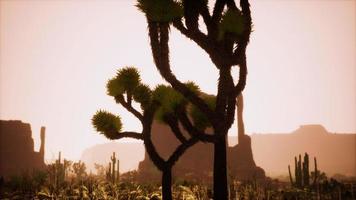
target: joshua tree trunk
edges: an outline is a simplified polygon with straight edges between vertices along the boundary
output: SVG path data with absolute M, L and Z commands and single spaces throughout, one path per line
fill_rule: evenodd
M 163 170 L 162 175 L 162 199 L 165 200 L 172 200 L 172 190 L 171 192 L 172 184 L 172 180 L 171 167 L 167 167 Z
M 227 165 L 226 144 L 226 138 L 225 134 L 221 137 L 219 137 L 219 139 L 214 145 L 214 191 L 213 195 L 215 200 L 227 200 L 228 198 L 228 194 L 227 173 Z

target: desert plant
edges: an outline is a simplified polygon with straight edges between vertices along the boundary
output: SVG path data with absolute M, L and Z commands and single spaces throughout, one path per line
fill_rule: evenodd
M 106 173 L 107 180 L 115 184 L 116 183 L 118 183 L 119 179 L 119 161 L 118 159 L 116 160 L 115 152 L 113 152 L 113 154 L 110 158 L 111 162 L 109 162 L 109 167 L 107 172 Z M 116 165 L 117 167 L 117 169 L 115 169 L 115 167 Z M 116 164 L 117 162 L 117 165 Z
M 162 85 L 157 86 L 153 91 L 147 86 L 141 83 L 140 76 L 136 68 L 130 67 L 126 67 L 119 70 L 116 77 L 108 81 L 107 88 L 109 95 L 114 97 L 116 102 L 121 105 L 138 119 L 139 119 L 142 125 L 142 133 L 122 131 L 122 125 L 120 117 L 105 111 L 100 110 L 92 117 L 92 123 L 98 132 L 110 139 L 120 139 L 126 137 L 143 140 L 147 153 L 154 164 L 162 173 L 162 193 L 163 199 L 172 199 L 172 190 L 171 192 L 172 176 L 171 171 L 173 166 L 180 157 L 187 149 L 198 141 L 197 137 L 192 137 L 188 139 L 183 135 L 178 124 L 178 119 L 175 111 L 181 110 L 181 113 L 185 113 L 188 106 L 188 101 L 183 96 L 176 92 L 170 87 Z M 163 159 L 156 150 L 151 139 L 151 127 L 155 117 L 164 123 L 168 124 L 174 134 L 181 143 L 167 160 Z M 141 105 L 141 112 L 135 109 L 132 105 L 133 100 Z M 192 88 L 191 91 L 197 92 L 197 88 L 190 82 L 187 87 Z M 109 168 L 115 168 L 114 163 Z
M 295 181 L 293 181 L 293 179 L 290 168 L 290 165 L 288 165 L 289 176 L 291 185 L 297 188 L 303 188 L 310 187 L 310 178 L 312 177 L 314 181 L 312 185 L 317 185 L 318 176 L 320 173 L 317 168 L 317 162 L 315 156 L 314 159 L 314 172 L 310 173 L 309 170 L 309 154 L 305 153 L 303 161 L 301 159 L 301 155 L 299 155 L 299 159 L 298 161 L 296 156 L 295 159 Z
M 228 197 L 227 174 L 226 136 L 234 120 L 236 101 L 237 97 L 245 87 L 247 74 L 246 55 L 246 48 L 249 41 L 251 30 L 251 15 L 248 0 L 240 0 L 240 5 L 241 9 L 237 7 L 234 0 L 216 0 L 212 14 L 210 14 L 206 0 L 184 0 L 179 4 L 172 0 L 139 0 L 137 7 L 146 15 L 148 26 L 148 33 L 150 40 L 151 49 L 156 67 L 164 79 L 177 91 L 196 107 L 206 118 L 214 131 L 214 135 L 203 135 L 196 126 L 187 126 L 188 132 L 199 137 L 200 140 L 210 142 L 214 144 L 214 199 L 219 200 L 226 200 Z M 218 91 L 216 97 L 215 105 L 211 107 L 200 95 L 191 91 L 188 86 L 176 78 L 171 69 L 169 54 L 169 29 L 172 24 L 179 32 L 193 41 L 207 53 L 219 72 L 218 87 Z M 239 66 L 239 80 L 235 85 L 231 72 L 232 66 Z M 199 28 L 199 17 L 201 16 L 207 30 L 207 34 L 203 33 Z M 185 125 L 191 125 L 187 119 Z M 182 16 L 179 10 L 183 11 Z
M 72 166 L 74 174 L 75 174 L 77 179 L 80 181 L 82 181 L 85 176 L 87 175 L 86 171 L 86 167 L 85 163 L 84 163 L 80 161 L 76 162 L 74 162 Z

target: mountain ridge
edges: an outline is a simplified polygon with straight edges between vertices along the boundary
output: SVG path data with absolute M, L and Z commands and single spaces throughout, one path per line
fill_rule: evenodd
M 287 133 L 256 133 L 250 134 L 255 162 L 265 170 L 267 175 L 272 176 L 287 175 L 288 165 L 291 165 L 293 170 L 294 156 L 308 152 L 311 157 L 316 157 L 318 162 L 318 168 L 330 175 L 341 174 L 352 176 L 356 176 L 356 133 L 334 133 L 328 132 L 326 128 L 321 125 L 315 124 L 310 124 L 306 125 L 302 125 L 294 131 Z M 128 143 L 112 142 L 107 144 L 96 145 L 85 150 L 83 152 L 81 160 L 87 163 L 89 169 L 93 169 L 93 160 L 97 160 L 97 163 L 108 165 L 111 153 L 115 151 L 120 161 L 120 174 L 129 170 L 137 169 L 139 162 L 143 160 L 145 152 L 143 144 L 138 142 Z M 230 146 L 235 146 L 238 142 L 237 136 L 229 136 L 228 141 Z M 104 155 L 100 156 L 95 151 L 100 146 L 100 152 L 104 152 Z M 126 156 L 120 154 L 129 152 L 133 155 Z M 91 156 L 85 155 L 91 152 L 93 153 Z M 313 166 L 313 162 L 309 165 Z M 87 150 L 92 149 L 91 151 Z

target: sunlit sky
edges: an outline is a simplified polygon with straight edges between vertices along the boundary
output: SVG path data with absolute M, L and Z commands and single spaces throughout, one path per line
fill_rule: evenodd
M 31 124 L 37 150 L 39 143 L 39 134 L 40 126 L 47 126 L 46 149 L 46 158 L 51 160 L 60 149 L 66 158 L 79 159 L 82 151 L 86 148 L 96 144 L 108 142 L 108 140 L 96 133 L 91 125 L 90 120 L 97 109 L 105 109 L 122 115 L 125 130 L 140 130 L 140 125 L 137 120 L 117 105 L 112 98 L 106 95 L 105 82 L 113 76 L 120 67 L 131 65 L 139 68 L 144 82 L 152 86 L 164 82 L 155 68 L 151 55 L 145 17 L 134 7 L 135 1 L 127 0 L 90 0 L 57 0 L 43 1 L 0 0 L 0 120 L 18 119 Z M 331 132 L 345 133 L 356 132 L 356 0 L 251 0 L 251 5 L 254 27 L 247 53 L 249 74 L 245 92 L 245 125 L 248 133 L 289 133 L 303 124 L 322 124 Z M 216 94 L 217 71 L 205 53 L 192 42 L 185 38 L 172 27 L 170 44 L 173 70 L 181 81 L 193 80 L 207 93 Z M 235 124 L 228 134 L 237 135 Z

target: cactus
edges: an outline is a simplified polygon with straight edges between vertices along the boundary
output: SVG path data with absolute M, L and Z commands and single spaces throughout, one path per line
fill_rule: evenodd
M 60 189 L 64 184 L 66 176 L 66 172 L 69 167 L 70 169 L 71 162 L 64 159 L 64 161 L 62 164 L 61 152 L 59 152 L 58 155 L 58 159 L 56 159 L 54 163 L 48 165 L 49 180 L 51 187 L 52 192 L 57 193 L 58 193 Z
M 298 163 L 296 155 L 295 158 L 295 186 L 298 186 L 299 185 L 298 178 L 299 177 L 298 170 Z
M 119 173 L 119 159 L 117 159 L 117 171 L 116 178 L 116 182 L 119 183 L 120 174 Z
M 57 161 L 56 159 L 55 175 L 55 181 L 57 186 L 61 185 L 64 182 L 65 178 L 65 168 L 64 164 L 61 163 L 61 152 L 59 152 L 58 157 Z
M 109 181 L 113 183 L 118 183 L 119 181 L 119 161 L 118 159 L 116 160 L 115 152 L 113 152 L 113 154 L 110 158 L 111 162 L 109 162 L 109 166 L 108 170 L 106 174 L 107 181 Z M 116 163 L 117 161 L 117 166 L 115 169 Z
M 295 159 L 295 181 L 293 181 L 293 178 L 291 172 L 290 167 L 288 164 L 288 168 L 291 185 L 295 187 L 300 188 L 309 187 L 310 185 L 310 175 L 311 177 L 309 170 L 309 156 L 306 152 L 303 159 L 303 162 L 300 154 L 298 158 L 296 156 Z M 318 172 L 317 167 L 316 158 L 314 157 L 315 170 L 314 175 L 314 185 L 315 185 L 317 177 Z
M 315 185 L 317 182 L 318 175 L 317 162 L 316 157 L 314 157 L 314 179 L 313 184 Z
M 109 162 L 109 165 L 108 170 L 106 174 L 107 181 L 111 181 L 112 180 L 111 177 L 111 162 Z
M 290 168 L 290 165 L 288 165 L 289 176 L 292 187 L 293 186 L 296 184 L 293 182 L 293 179 Z
M 299 159 L 298 160 L 296 156 L 295 159 L 295 186 L 299 188 L 303 187 L 302 186 L 302 174 L 301 159 L 301 155 L 299 155 Z
M 303 180 L 304 186 L 309 186 L 310 180 L 309 182 L 310 177 L 309 172 L 309 156 L 306 152 L 304 156 L 303 169 Z
M 111 180 L 114 184 L 115 182 L 115 173 L 116 175 L 115 171 L 116 159 L 115 152 L 113 152 L 113 155 L 111 157 L 112 168 L 111 179 L 113 180 Z

